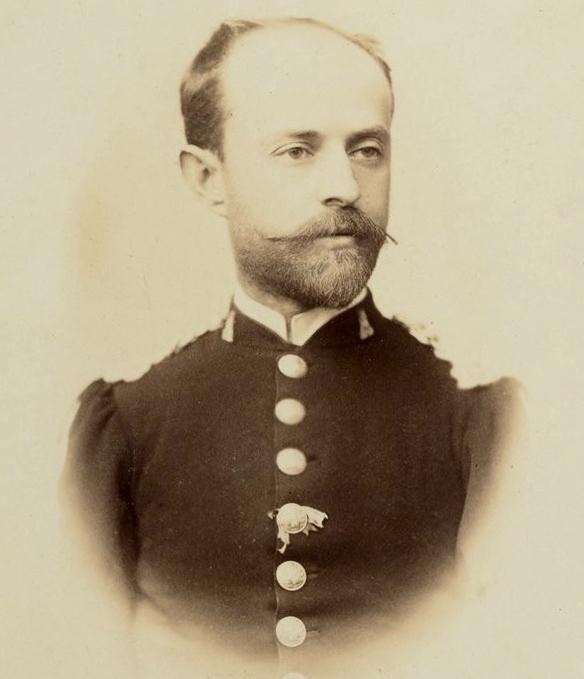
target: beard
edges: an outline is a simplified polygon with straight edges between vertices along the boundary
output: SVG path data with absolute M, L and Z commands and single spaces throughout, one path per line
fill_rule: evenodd
M 240 270 L 263 290 L 274 295 L 294 300 L 307 309 L 316 307 L 341 308 L 348 305 L 366 285 L 375 267 L 380 250 L 388 237 L 385 230 L 362 212 L 355 207 L 345 207 L 305 223 L 294 235 L 283 237 L 242 237 L 241 233 L 235 233 L 233 239 L 236 261 Z M 321 238 L 342 235 L 353 236 L 354 242 L 350 247 L 330 248 L 317 240 Z

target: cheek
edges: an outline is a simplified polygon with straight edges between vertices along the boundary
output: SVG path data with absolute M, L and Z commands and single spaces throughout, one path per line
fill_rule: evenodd
M 224 183 L 228 221 L 237 228 L 250 228 L 263 235 L 284 235 L 293 232 L 305 221 L 315 215 L 316 209 L 310 199 L 310 183 L 297 174 L 283 171 L 275 163 L 265 162 L 246 163 L 245 166 L 232 164 L 228 171 L 224 173 Z
M 235 167 L 230 169 L 224 178 L 225 194 L 227 202 L 228 216 L 231 220 L 247 222 L 254 220 L 261 193 L 262 181 L 254 175 L 251 169 L 247 170 Z
M 381 216 L 388 211 L 389 193 L 389 179 L 390 181 L 389 171 L 380 171 L 378 172 L 363 172 L 358 180 L 361 191 L 361 204 L 364 209 L 375 213 Z

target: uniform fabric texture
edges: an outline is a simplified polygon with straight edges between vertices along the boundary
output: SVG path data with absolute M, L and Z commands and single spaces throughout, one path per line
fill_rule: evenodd
M 71 434 L 70 451 L 63 483 L 64 494 L 98 549 L 99 560 L 134 605 L 145 602 L 182 635 L 206 638 L 235 653 L 278 663 L 281 671 L 310 668 L 310 658 L 369 637 L 389 620 L 398 619 L 421 593 L 438 585 L 455 563 L 458 531 L 465 511 L 483 497 L 505 439 L 517 385 L 509 380 L 461 391 L 450 373 L 450 364 L 437 358 L 432 349 L 413 338 L 401 323 L 382 317 L 369 295 L 364 301 L 332 319 L 300 347 L 288 344 L 276 334 L 235 310 L 228 340 L 223 339 L 221 329 L 209 332 L 158 364 L 135 382 L 94 382 L 83 394 Z M 329 516 L 316 531 L 292 534 L 283 554 L 277 534 L 277 509 L 289 503 L 310 507 Z M 275 637 L 276 622 L 286 616 L 298 617 L 306 627 L 306 640 L 296 648 L 287 648 Z M 289 560 L 302 564 L 307 580 L 297 591 L 287 591 L 276 582 L 276 567 Z M 305 455 L 306 468 L 294 475 L 283 473 L 275 462 L 279 451 L 294 447 Z M 300 422 L 289 425 L 276 417 L 276 404 L 290 398 L 304 406 Z M 280 357 L 291 354 L 302 358 L 307 368 L 300 377 L 288 376 L 277 366 Z

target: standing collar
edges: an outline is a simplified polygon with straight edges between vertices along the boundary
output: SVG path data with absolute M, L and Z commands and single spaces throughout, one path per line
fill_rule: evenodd
M 332 319 L 347 310 L 360 304 L 367 297 L 367 288 L 364 288 L 350 304 L 342 308 L 338 309 L 319 307 L 297 314 L 291 318 L 288 326 L 283 315 L 251 298 L 239 285 L 233 297 L 233 302 L 237 310 L 252 320 L 267 328 L 276 334 L 287 343 L 297 346 L 302 346 L 321 328 Z

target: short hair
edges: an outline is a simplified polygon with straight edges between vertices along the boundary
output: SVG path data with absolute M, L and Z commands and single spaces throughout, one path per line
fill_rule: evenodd
M 391 88 L 391 73 L 390 68 L 380 49 L 378 42 L 371 37 L 360 34 L 350 34 L 324 22 L 312 18 L 288 17 L 287 18 L 260 20 L 231 20 L 223 22 L 213 33 L 207 42 L 190 64 L 182 80 L 180 87 L 180 101 L 187 143 L 213 151 L 223 158 L 223 137 L 224 115 L 221 81 L 221 66 L 238 38 L 245 34 L 262 29 L 276 26 L 305 24 L 319 27 L 337 34 L 367 52 L 380 66 Z

